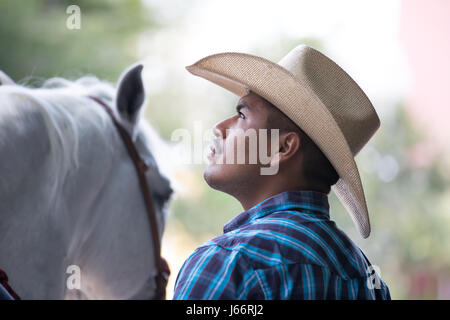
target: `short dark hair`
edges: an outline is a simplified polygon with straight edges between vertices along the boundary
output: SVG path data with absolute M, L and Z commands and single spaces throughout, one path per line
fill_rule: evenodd
M 330 187 L 338 182 L 339 176 L 335 169 L 327 158 L 319 148 L 307 134 L 296 124 L 280 110 L 275 106 L 266 100 L 270 106 L 269 114 L 267 120 L 267 125 L 268 129 L 279 129 L 280 133 L 291 132 L 297 133 L 300 137 L 302 145 L 301 149 L 304 156 L 304 160 L 303 173 L 305 178 L 310 181 L 318 181 Z

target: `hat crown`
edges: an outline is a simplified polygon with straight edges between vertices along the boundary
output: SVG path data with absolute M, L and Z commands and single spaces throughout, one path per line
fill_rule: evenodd
M 305 45 L 300 45 L 289 52 L 278 64 L 288 71 L 301 83 L 306 86 L 317 96 L 332 115 L 347 141 L 354 157 L 370 139 L 380 126 L 380 121 L 376 112 L 371 102 L 362 90 L 350 76 L 340 67 L 337 64 L 317 50 Z

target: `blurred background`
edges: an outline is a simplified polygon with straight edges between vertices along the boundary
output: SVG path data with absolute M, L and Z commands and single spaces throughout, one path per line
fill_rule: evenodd
M 226 51 L 237 51 L 259 55 L 276 62 L 299 43 L 306 43 L 327 54 L 349 73 L 369 96 L 381 119 L 381 127 L 366 147 L 356 157 L 365 190 L 372 226 L 371 236 L 364 240 L 359 236 L 349 216 L 334 194 L 330 193 L 331 217 L 364 251 L 372 263 L 380 267 L 382 277 L 388 285 L 393 299 L 450 299 L 450 125 L 450 1 L 444 0 L 341 0 L 292 1 L 140 0 L 82 0 L 1 0 L 0 5 L 0 68 L 18 82 L 30 86 L 37 85 L 44 79 L 56 76 L 74 79 L 90 73 L 114 83 L 125 67 L 139 60 L 145 63 L 144 75 L 147 94 L 146 117 L 163 138 L 170 144 L 172 132 L 180 127 L 193 131 L 194 123 L 200 123 L 204 131 L 234 112 L 237 97 L 205 80 L 191 76 L 184 68 L 206 55 Z M 243 210 L 231 196 L 210 189 L 202 178 L 204 164 L 176 165 L 174 173 L 177 192 L 169 208 L 169 215 L 163 239 L 163 253 L 172 269 L 167 298 L 172 298 L 176 276 L 184 260 L 203 242 L 222 233 L 222 226 Z M 81 29 L 67 29 L 67 6 L 77 4 L 81 10 Z

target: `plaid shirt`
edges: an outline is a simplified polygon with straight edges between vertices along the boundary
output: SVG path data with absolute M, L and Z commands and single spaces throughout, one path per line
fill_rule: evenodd
M 269 198 L 237 216 L 224 226 L 224 234 L 201 245 L 184 263 L 178 275 L 175 287 L 174 299 L 197 299 L 201 300 L 218 299 L 390 299 L 389 289 L 380 278 L 360 249 L 329 218 L 329 207 L 327 194 L 314 191 L 288 191 Z

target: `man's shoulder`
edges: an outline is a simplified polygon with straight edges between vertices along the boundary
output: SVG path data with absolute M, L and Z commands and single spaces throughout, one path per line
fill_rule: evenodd
M 325 268 L 336 274 L 346 278 L 365 274 L 367 264 L 359 247 L 339 229 L 333 221 L 305 221 L 304 219 L 282 213 L 276 213 L 267 218 L 261 219 L 243 227 L 226 233 L 208 241 L 198 248 L 202 254 L 211 254 L 214 250 L 235 253 L 232 257 L 244 256 L 255 269 L 270 267 L 280 264 L 310 264 Z
M 269 218 L 264 218 L 229 232 L 225 233 L 206 242 L 198 248 L 203 252 L 210 250 L 214 247 L 230 252 L 237 252 L 247 258 L 254 264 L 256 268 L 279 264 L 294 263 L 313 263 L 314 261 L 308 256 L 309 246 L 314 243 L 309 240 L 310 236 L 315 233 L 310 225 L 300 225 L 295 220 L 289 219 L 281 215 L 273 215 Z

